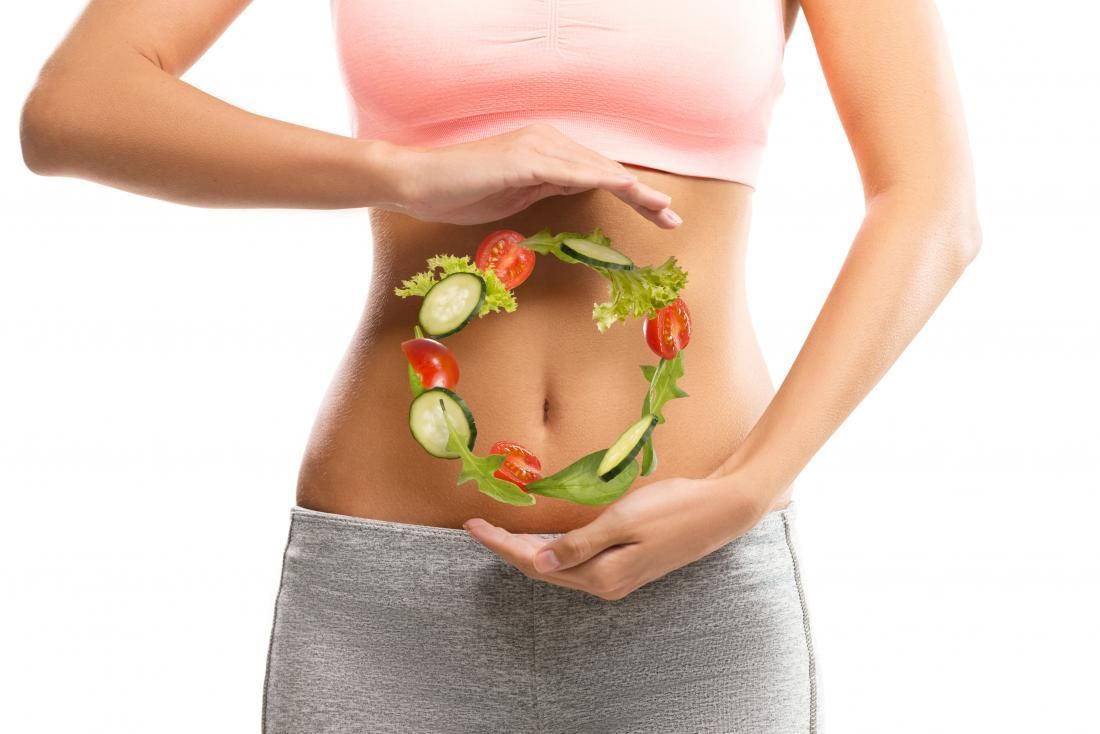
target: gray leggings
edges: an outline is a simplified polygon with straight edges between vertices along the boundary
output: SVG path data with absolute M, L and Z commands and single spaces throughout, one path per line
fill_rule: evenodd
M 294 506 L 276 603 L 263 699 L 264 734 L 387 733 L 422 734 L 628 734 L 707 733 L 790 734 L 816 731 L 815 673 L 809 626 L 792 535 L 792 508 L 770 513 L 750 533 L 614 601 L 530 578 L 461 530 L 335 515 Z

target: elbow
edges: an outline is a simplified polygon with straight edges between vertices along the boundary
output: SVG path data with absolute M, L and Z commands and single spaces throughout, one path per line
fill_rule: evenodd
M 877 209 L 882 206 L 893 215 L 913 224 L 917 230 L 925 233 L 923 242 L 949 269 L 959 275 L 975 259 L 982 246 L 983 237 L 973 186 L 945 187 L 911 186 L 896 186 L 868 201 L 869 208 Z
M 972 192 L 969 196 L 963 197 L 957 205 L 952 207 L 953 215 L 950 219 L 952 221 L 951 236 L 953 251 L 958 264 L 962 270 L 975 259 L 982 246 L 982 230 Z
M 66 147 L 64 143 L 64 127 L 56 100 L 56 93 L 46 89 L 41 84 L 34 88 L 23 105 L 20 121 L 20 140 L 23 159 L 27 168 L 34 173 L 40 175 L 56 175 L 62 172 Z

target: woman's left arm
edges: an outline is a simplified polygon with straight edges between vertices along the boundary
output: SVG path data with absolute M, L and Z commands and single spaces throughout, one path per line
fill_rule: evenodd
M 832 96 L 858 166 L 864 189 L 865 215 L 832 289 L 780 388 L 747 437 L 725 463 L 704 479 L 675 478 L 652 483 L 626 494 L 592 522 L 552 541 L 491 527 L 469 528 L 477 537 L 527 573 L 560 585 L 587 590 L 609 600 L 621 598 L 632 590 L 729 542 L 755 525 L 918 333 L 980 248 L 981 231 L 976 212 L 974 177 L 962 106 L 939 14 L 932 0 L 877 0 L 865 3 L 803 0 L 803 9 Z M 533 562 L 536 550 L 553 549 L 558 570 Z
M 974 177 L 961 102 L 939 16 L 932 0 L 877 0 L 865 3 L 804 0 L 804 10 L 832 96 L 856 159 L 863 183 L 866 213 L 841 270 L 805 342 L 773 400 L 737 451 L 712 476 L 727 482 L 729 493 L 762 492 L 765 503 L 781 494 L 914 338 L 981 247 L 981 231 L 976 211 Z

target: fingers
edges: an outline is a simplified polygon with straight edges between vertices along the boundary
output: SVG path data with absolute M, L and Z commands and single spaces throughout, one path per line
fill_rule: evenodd
M 652 207 L 640 205 L 633 200 L 613 192 L 644 217 L 660 227 L 667 229 L 672 229 L 682 225 L 682 219 L 667 204 L 663 207 Z
M 546 183 L 556 187 L 539 189 L 538 198 L 563 194 L 567 195 L 594 188 L 605 188 L 644 217 L 663 229 L 672 229 L 680 226 L 681 220 L 671 209 L 672 197 L 638 180 L 620 178 L 625 173 L 631 176 L 624 165 L 604 160 L 582 160 L 544 153 L 529 167 L 530 185 Z
M 528 185 L 547 183 L 562 187 L 579 188 L 583 190 L 595 188 L 603 188 L 613 191 L 622 191 L 630 189 L 636 185 L 635 178 L 624 178 L 624 173 L 585 163 L 570 161 L 550 155 L 541 155 L 527 167 L 528 181 L 524 182 Z
M 666 228 L 676 228 L 683 220 L 671 208 L 671 197 L 641 182 L 637 182 L 635 186 L 619 190 L 610 190 L 617 196 L 643 216 L 659 226 Z M 569 161 L 573 157 L 599 167 L 617 171 L 633 173 L 622 164 L 608 158 L 593 150 L 561 136 L 565 150 L 552 149 L 549 153 Z
M 541 573 L 548 573 L 568 569 L 583 563 L 602 551 L 627 539 L 621 532 L 618 524 L 608 520 L 608 513 L 604 513 L 588 524 L 572 530 L 545 544 L 543 548 L 537 552 L 534 558 L 534 568 Z

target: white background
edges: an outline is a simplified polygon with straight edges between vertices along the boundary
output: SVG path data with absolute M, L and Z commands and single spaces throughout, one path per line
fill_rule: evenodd
M 155 201 L 76 180 L 36 177 L 22 167 L 17 132 L 19 107 L 40 66 L 83 4 L 73 0 L 26 4 L 0 30 L 4 60 L 0 67 L 0 375 L 0 548 L 1 730 L 9 732 L 233 732 L 258 730 L 266 648 L 298 463 L 316 409 L 366 299 L 371 243 L 366 212 L 204 210 Z M 977 3 L 940 2 L 964 96 L 978 174 L 984 248 L 923 332 L 799 478 L 799 542 L 818 659 L 823 730 L 835 734 L 898 732 L 1097 732 L 1093 699 L 1098 683 L 1097 419 L 1098 329 L 1097 107 L 1096 10 L 1084 3 L 1048 7 L 1032 2 Z M 777 107 L 756 200 L 749 267 L 753 316 L 777 384 L 797 353 L 860 223 L 863 201 L 854 163 L 823 80 L 805 20 L 800 16 L 786 55 L 787 86 Z M 267 3 L 251 6 L 185 78 L 197 86 L 254 112 L 347 134 L 347 113 L 326 3 Z

